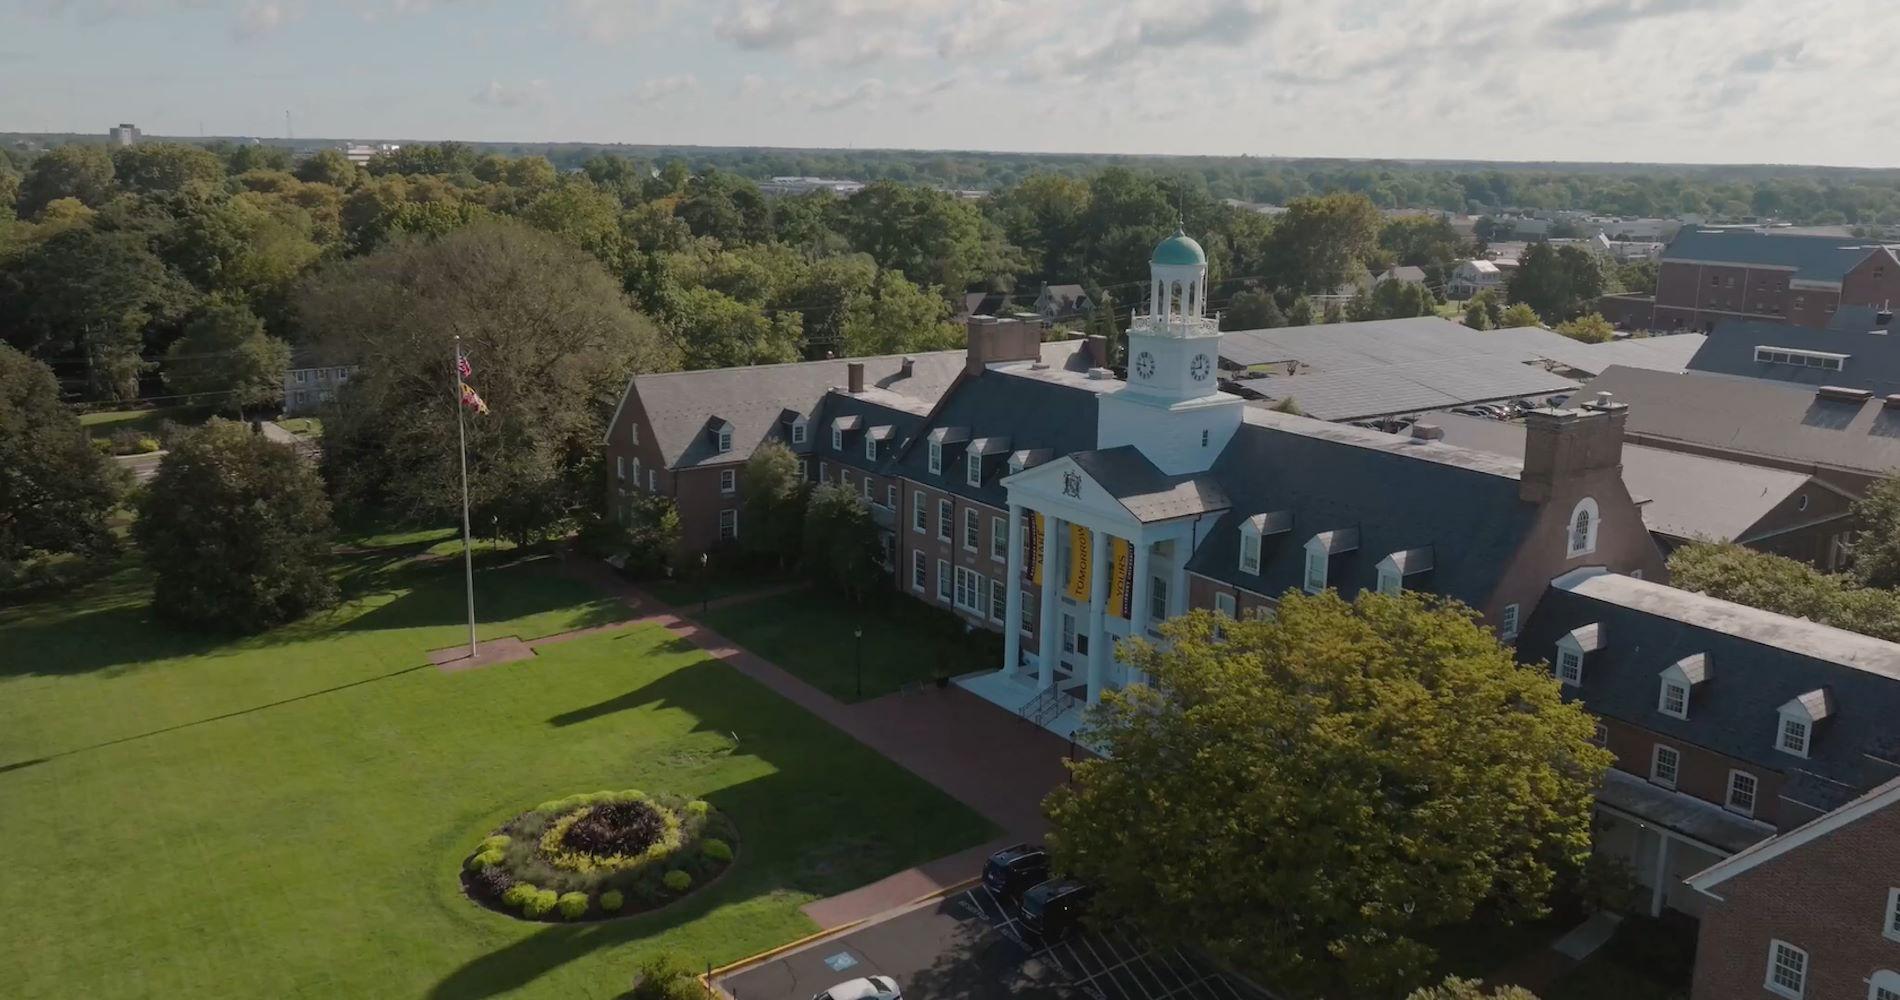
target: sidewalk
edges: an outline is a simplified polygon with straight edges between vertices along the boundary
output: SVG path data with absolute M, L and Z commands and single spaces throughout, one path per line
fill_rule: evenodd
M 856 704 L 846 704 L 685 616 L 683 608 L 670 608 L 597 563 L 576 562 L 573 572 L 618 596 L 642 618 L 650 618 L 788 700 L 843 731 L 978 812 L 1005 832 L 998 840 L 917 867 L 841 895 L 807 904 L 804 911 L 824 928 L 833 927 L 882 912 L 979 874 L 982 860 L 1001 846 L 1042 837 L 1048 828 L 1039 805 L 1049 791 L 1066 781 L 1069 743 L 954 685 L 911 693 L 896 693 Z M 716 607 L 764 596 L 746 593 L 711 603 Z

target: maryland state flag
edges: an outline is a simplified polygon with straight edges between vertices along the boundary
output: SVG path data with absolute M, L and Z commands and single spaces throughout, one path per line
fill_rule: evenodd
M 487 404 L 479 395 L 476 390 L 465 382 L 459 382 L 460 398 L 462 405 L 482 415 L 487 415 L 489 411 Z

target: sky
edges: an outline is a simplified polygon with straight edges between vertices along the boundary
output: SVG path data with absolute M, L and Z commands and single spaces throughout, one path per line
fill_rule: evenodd
M 122 120 L 165 135 L 286 135 L 327 138 L 960 149 L 1161 154 L 1900 165 L 1900 83 L 1891 46 L 1900 15 L 1887 0 L 680 0 L 0 0 L 0 131 L 101 131 Z

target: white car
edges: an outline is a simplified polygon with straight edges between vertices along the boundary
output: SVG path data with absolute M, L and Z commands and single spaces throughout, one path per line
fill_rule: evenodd
M 885 976 L 872 976 L 846 981 L 814 996 L 813 1000 L 902 1000 L 901 990 L 892 978 Z

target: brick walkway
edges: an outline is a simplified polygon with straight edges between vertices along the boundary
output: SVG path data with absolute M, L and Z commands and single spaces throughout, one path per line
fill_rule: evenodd
M 830 928 L 882 912 L 979 874 L 982 859 L 1002 845 L 1041 838 L 1048 826 L 1040 811 L 1041 798 L 1067 778 L 1069 743 L 953 685 L 846 704 L 665 605 L 599 564 L 579 560 L 570 564 L 573 573 L 617 595 L 646 620 L 659 623 L 754 680 L 848 734 L 967 805 L 1006 832 L 999 840 L 910 869 L 856 890 L 809 904 L 803 910 L 823 927 Z M 711 602 L 716 607 L 765 596 L 756 592 Z

